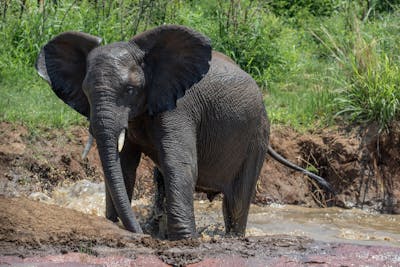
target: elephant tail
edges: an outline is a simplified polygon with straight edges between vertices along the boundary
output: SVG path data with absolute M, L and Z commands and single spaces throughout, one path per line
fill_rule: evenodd
M 331 185 L 323 178 L 315 174 L 300 167 L 289 161 L 279 154 L 269 145 L 268 148 L 268 153 L 276 160 L 282 164 L 292 169 L 303 173 L 313 179 L 326 190 L 332 194 L 336 194 Z

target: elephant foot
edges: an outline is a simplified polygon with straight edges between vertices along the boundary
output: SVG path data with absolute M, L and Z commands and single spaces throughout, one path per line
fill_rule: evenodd
M 146 222 L 143 228 L 144 233 L 148 234 L 155 238 L 162 239 L 167 239 L 168 237 L 167 224 L 167 218 L 166 214 L 157 215 L 157 216 L 153 214 Z
M 225 232 L 225 237 L 228 238 L 238 238 L 245 237 L 245 234 L 244 233 L 234 232 L 227 232 L 226 234 Z
M 168 236 L 168 240 L 175 241 L 175 240 L 190 239 L 194 240 L 200 238 L 200 234 L 196 233 L 198 232 L 194 232 L 192 233 L 184 234 L 180 234 L 170 235 Z

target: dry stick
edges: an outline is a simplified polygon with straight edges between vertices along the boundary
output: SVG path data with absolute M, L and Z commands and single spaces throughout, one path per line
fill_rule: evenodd
M 309 156 L 308 159 L 305 159 L 301 157 L 302 156 L 297 157 L 297 159 L 305 163 L 306 165 L 311 166 L 315 168 L 315 166 L 309 162 L 309 158 L 312 157 L 315 161 L 315 159 L 312 155 L 312 154 L 307 155 Z M 317 162 L 316 160 L 315 162 Z
M 394 188 L 393 182 L 393 178 L 390 174 L 387 176 L 386 176 L 384 171 L 381 172 L 383 177 L 382 177 L 384 185 L 384 200 L 387 199 L 388 199 L 388 201 L 386 205 L 387 206 L 386 211 L 390 213 L 393 213 L 394 198 L 393 193 L 393 186 Z M 391 210 L 388 210 L 389 206 Z
M 308 180 L 317 188 L 316 192 L 318 192 L 320 196 L 320 197 L 324 203 L 323 204 L 315 194 L 312 190 L 311 193 L 311 194 L 314 200 L 318 204 L 322 207 L 327 207 L 326 200 L 322 192 L 323 192 L 319 186 L 314 179 L 312 179 L 307 175 L 306 174 L 307 180 Z M 313 166 L 311 163 L 304 159 L 300 157 L 299 158 L 299 159 L 309 165 Z M 315 158 L 314 159 L 316 162 Z
M 311 192 L 313 199 L 323 207 L 327 207 L 327 206 L 326 202 L 331 200 L 333 199 L 326 199 L 323 193 L 323 192 L 316 181 L 312 179 L 308 176 L 306 176 L 309 181 L 317 188 L 317 191 L 321 197 L 322 201 L 323 199 L 324 204 L 319 201 L 315 194 L 312 192 Z M 309 162 L 307 158 L 307 160 L 302 158 L 303 157 L 299 157 L 299 160 L 305 163 L 314 167 L 314 165 Z M 309 155 L 310 158 L 311 156 L 315 163 L 317 163 L 317 161 L 313 154 L 311 152 Z
M 366 164 L 362 163 L 360 171 L 361 173 L 360 172 L 361 179 L 359 188 L 358 193 L 361 197 L 362 191 L 362 187 L 364 183 L 365 171 L 366 170 L 365 165 Z M 361 207 L 362 209 L 363 204 L 363 202 Z
M 373 175 L 371 174 L 373 173 L 369 167 L 368 170 L 368 177 L 364 192 L 363 200 L 361 206 L 361 208 L 363 208 L 366 197 L 367 193 L 368 195 L 369 184 Z M 370 153 L 368 156 L 368 157 L 370 161 L 372 160 L 377 173 L 378 176 L 379 170 L 376 162 L 376 158 L 372 157 Z M 377 157 L 380 158 L 379 145 L 379 136 L 378 134 L 377 145 Z
M 321 207 L 327 207 L 326 200 L 323 194 L 321 193 L 323 192 L 318 185 L 314 180 L 307 176 L 306 176 L 309 181 L 317 188 L 315 191 L 310 191 L 311 194 L 315 202 Z M 314 192 L 319 193 L 317 194 L 321 197 L 319 199 Z M 323 202 L 325 203 L 322 203 Z
M 367 170 L 368 168 L 368 177 L 365 187 L 363 199 L 361 207 L 363 209 L 364 204 L 366 197 L 366 196 L 368 193 L 369 184 L 372 176 L 372 172 L 370 168 L 368 166 Z

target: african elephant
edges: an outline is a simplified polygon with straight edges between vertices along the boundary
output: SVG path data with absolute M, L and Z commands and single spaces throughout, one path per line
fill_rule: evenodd
M 212 50 L 209 39 L 196 31 L 182 26 L 170 25 L 154 28 L 135 36 L 129 41 L 100 46 L 101 38 L 79 32 L 65 32 L 50 40 L 41 50 L 36 63 L 36 68 L 40 76 L 48 82 L 57 96 L 90 121 L 89 131 L 97 141 L 98 150 L 105 176 L 106 192 L 106 217 L 113 222 L 120 219 L 127 230 L 139 233 L 143 232 L 130 206 L 135 179 L 136 170 L 143 152 L 152 159 L 160 172 L 164 185 L 167 216 L 168 239 L 179 239 L 193 236 L 196 232 L 193 205 L 193 191 L 198 190 L 210 194 L 223 193 L 223 210 L 227 234 L 244 235 L 250 202 L 255 189 L 257 179 L 268 149 L 269 137 L 269 124 L 261 93 L 255 81 L 228 57 Z

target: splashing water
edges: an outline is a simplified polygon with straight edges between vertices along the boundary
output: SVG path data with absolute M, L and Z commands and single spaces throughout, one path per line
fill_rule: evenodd
M 371 245 L 384 245 L 400 247 L 400 216 L 373 213 L 356 209 L 327 208 L 323 209 L 286 205 L 274 205 L 264 206 L 251 205 L 246 233 L 247 236 L 261 236 L 279 234 L 299 236 L 306 236 L 320 241 L 337 242 L 344 242 Z M 73 209 L 92 215 L 104 216 L 105 204 L 104 184 L 82 180 L 70 185 L 57 188 L 49 195 L 38 193 L 31 194 L 30 198 Z M 195 212 L 197 228 L 203 238 L 223 236 L 224 231 L 222 204 L 219 200 L 211 203 L 207 201 L 195 201 Z M 140 221 L 144 221 L 151 211 L 152 200 L 148 199 L 138 199 L 131 203 Z

